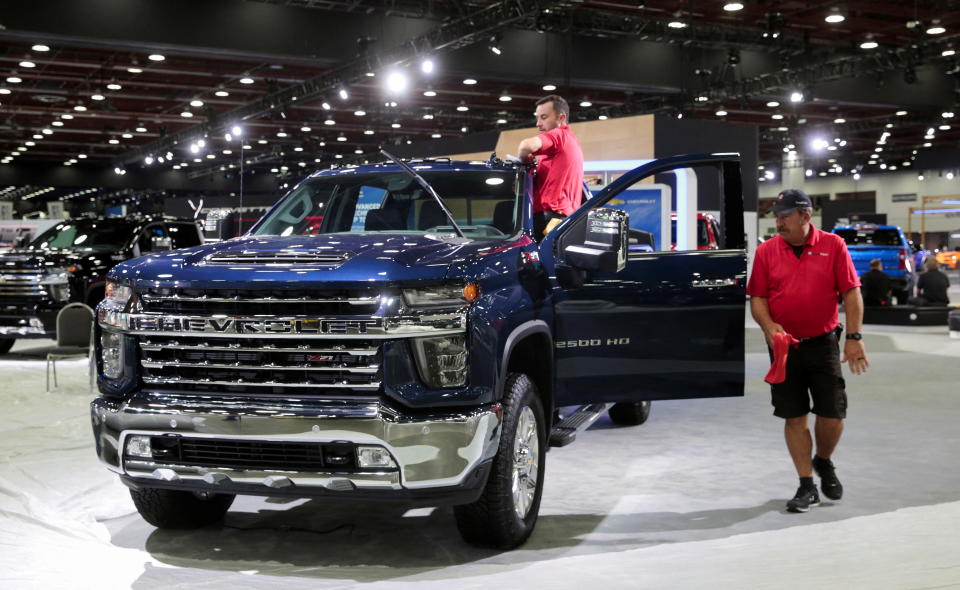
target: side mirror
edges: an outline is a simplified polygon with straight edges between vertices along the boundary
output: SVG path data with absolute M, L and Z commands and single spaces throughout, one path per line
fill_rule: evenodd
M 155 251 L 168 250 L 172 249 L 172 241 L 170 237 L 166 236 L 151 236 L 151 251 Z
M 628 214 L 624 211 L 616 209 L 600 208 L 589 211 L 584 245 L 568 245 L 564 252 L 564 259 L 571 266 L 578 269 L 607 272 L 618 272 L 625 267 L 627 258 L 629 225 Z

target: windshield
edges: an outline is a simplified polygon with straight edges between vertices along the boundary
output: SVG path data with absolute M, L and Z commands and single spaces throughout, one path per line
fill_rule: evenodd
M 132 237 L 131 223 L 121 219 L 91 220 L 69 220 L 58 224 L 50 228 L 38 236 L 27 248 L 34 249 L 68 249 L 72 250 L 101 249 L 120 250 Z
M 339 233 L 451 233 L 455 231 L 438 203 L 409 175 L 400 171 L 358 174 L 347 172 L 338 175 L 317 177 L 305 181 L 292 192 L 253 229 L 252 235 L 313 235 Z M 516 233 L 522 175 L 513 170 L 486 170 L 428 171 L 416 170 L 439 194 L 468 239 L 497 239 Z
M 859 245 L 892 246 L 897 247 L 902 246 L 898 230 L 893 229 L 839 229 L 834 232 L 841 236 L 845 241 L 847 245 Z

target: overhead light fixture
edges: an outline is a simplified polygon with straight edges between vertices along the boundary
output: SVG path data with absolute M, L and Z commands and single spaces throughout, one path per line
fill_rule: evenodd
M 349 94 L 345 88 L 341 88 L 340 90 L 339 88 L 338 94 L 341 100 L 346 100 L 349 98 Z
M 26 60 L 19 62 L 19 66 L 25 68 L 32 68 L 36 67 L 36 63 Z
M 607 120 L 609 116 L 602 114 L 598 116 L 598 120 Z
M 74 106 L 73 109 L 78 112 L 83 112 L 87 110 L 87 108 L 81 103 Z
M 438 94 L 433 90 L 431 89 L 423 92 L 423 96 L 428 97 L 434 97 Z
M 148 57 L 149 60 L 157 62 L 161 62 L 165 60 L 165 56 L 161 54 L 150 54 Z
M 895 113 L 896 116 L 904 116 L 908 114 L 909 113 L 905 110 L 900 110 Z
M 0 95 L 7 95 L 11 94 L 11 91 L 9 89 L 5 88 L 0 88 Z
M 502 102 L 508 102 L 512 101 L 512 97 L 504 92 L 504 93 L 499 96 L 498 100 Z
M 866 50 L 874 49 L 878 47 L 878 43 L 869 35 L 864 41 L 860 43 L 859 48 Z
M 930 26 L 926 31 L 926 34 L 931 35 L 938 35 L 943 34 L 946 30 L 940 23 L 939 19 L 933 19 Z
M 461 112 L 465 112 L 469 110 L 469 108 L 462 100 L 461 102 L 456 108 L 457 111 Z
M 542 90 L 549 92 L 555 91 L 557 88 L 557 86 L 553 84 L 547 84 L 543 86 L 542 85 Z
M 204 105 L 203 101 L 197 99 L 193 99 L 189 104 L 193 107 L 201 107 Z
M 96 94 L 91 95 L 91 99 L 97 101 L 101 101 L 105 100 L 105 96 L 99 93 L 94 93 Z
M 331 110 L 332 107 L 331 106 L 329 102 L 325 101 L 324 100 L 321 104 L 321 108 L 324 110 Z
M 133 137 L 133 135 L 129 133 L 124 133 L 120 136 L 124 139 L 132 139 Z
M 287 133 L 283 130 L 281 128 L 276 134 L 277 137 L 283 138 L 287 137 Z
M 357 110 L 352 113 L 356 116 L 361 117 L 366 115 L 366 112 L 362 110 Z
M 825 149 L 829 146 L 829 142 L 826 140 L 820 137 L 812 139 L 810 144 L 811 148 L 815 151 L 821 151 Z
M 341 135 L 336 138 L 338 142 L 346 142 L 348 138 L 342 135 Z
M 34 44 L 31 49 L 34 51 L 41 52 L 46 52 L 50 51 L 50 47 L 44 44 Z
M 189 118 L 193 117 L 193 113 L 187 110 L 186 110 L 182 112 L 181 111 L 180 116 L 184 118 Z
M 716 116 L 721 117 L 725 116 L 729 113 L 728 112 L 722 108 L 721 108 L 715 112 Z
M 946 111 L 941 113 L 942 118 L 950 118 L 954 117 L 954 113 L 951 111 Z
M 393 122 L 391 125 L 392 128 L 397 129 L 401 128 L 401 124 L 398 122 Z
M 472 78 L 466 78 L 461 82 L 465 85 L 475 85 L 477 84 L 477 80 Z
M 53 126 L 60 127 L 64 125 L 65 124 L 61 121 L 54 121 L 51 123 Z
M 376 76 L 375 72 L 371 71 L 368 71 L 364 73 L 366 77 L 371 77 L 371 78 Z
M 408 86 L 408 78 L 403 72 L 390 72 L 386 78 L 386 86 L 389 93 L 398 94 L 405 92 Z
M 364 130 L 364 135 L 374 135 L 375 131 L 371 129 L 368 129 Z
M 488 48 L 489 48 L 491 52 L 498 56 L 502 54 L 501 41 L 501 36 L 498 32 L 490 37 Z
M 60 117 L 65 120 L 70 120 L 74 118 L 74 117 L 72 114 L 67 113 L 60 115 Z
M 738 2 L 728 2 L 723 6 L 723 10 L 729 12 L 736 12 L 741 10 L 745 7 L 742 3 Z
M 431 137 L 435 139 L 440 138 L 443 136 L 439 133 L 434 133 L 430 135 L 432 136 Z
M 803 102 L 804 98 L 804 94 L 800 91 L 792 91 L 790 95 L 790 101 L 794 103 L 798 103 Z
M 709 99 L 709 97 L 705 95 L 701 94 L 695 97 L 695 102 L 707 102 Z
M 834 123 L 837 124 L 842 124 L 846 123 L 846 121 L 844 118 L 840 117 L 839 117 L 835 119 L 834 118 Z
M 305 125 L 300 128 L 301 132 L 309 132 L 312 130 L 311 127 Z
M 10 76 L 6 78 L 7 83 L 16 84 L 23 82 L 21 78 L 16 76 Z
M 120 143 L 118 139 L 114 138 L 112 138 L 108 140 L 108 143 L 112 145 L 116 145 Z
M 593 104 L 590 100 L 585 98 L 579 104 L 580 107 L 584 108 L 588 108 L 592 106 L 593 106 Z
M 143 71 L 141 68 L 137 67 L 128 67 L 127 70 L 129 73 L 136 74 L 142 73 Z
M 825 22 L 832 24 L 836 24 L 845 21 L 845 17 L 838 8 L 832 8 L 829 14 L 824 18 Z
M 224 90 L 219 90 L 215 92 L 215 95 L 219 97 L 227 97 L 229 96 L 229 92 Z
M 139 126 L 135 128 L 135 131 L 139 133 L 146 133 L 148 129 L 142 126 Z
M 780 106 L 780 102 L 775 100 L 773 101 L 768 101 L 766 104 L 767 107 L 773 108 L 778 107 Z
M 421 61 L 421 72 L 425 74 L 429 74 L 433 73 L 434 69 L 434 64 L 433 60 L 429 58 L 426 58 Z
M 121 85 L 115 82 L 114 82 L 107 84 L 106 88 L 113 91 L 118 91 L 122 89 Z
M 254 83 L 254 79 L 249 77 L 242 77 L 239 79 L 239 83 L 247 85 L 253 84 Z
M 780 120 L 784 119 L 784 116 L 783 115 L 779 113 L 774 113 L 776 114 L 771 115 L 771 118 L 775 120 Z

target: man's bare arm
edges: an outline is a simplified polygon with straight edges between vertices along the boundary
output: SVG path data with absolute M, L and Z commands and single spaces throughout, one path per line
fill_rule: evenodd
M 773 338 L 776 333 L 784 332 L 783 326 L 773 321 L 770 315 L 768 301 L 766 297 L 751 296 L 750 302 L 751 312 L 754 319 L 763 331 L 767 343 L 769 347 L 773 348 Z
M 538 136 L 532 136 L 534 137 L 527 138 L 521 141 L 518 147 L 518 158 L 522 161 L 528 161 L 533 153 L 541 149 L 542 143 Z
M 843 293 L 844 308 L 846 317 L 846 327 L 848 333 L 858 333 L 862 327 L 863 309 L 863 304 L 861 292 L 858 286 Z M 853 340 L 847 339 L 843 346 L 844 353 L 841 362 L 846 362 L 854 374 L 861 374 L 867 370 L 869 363 L 862 340 Z

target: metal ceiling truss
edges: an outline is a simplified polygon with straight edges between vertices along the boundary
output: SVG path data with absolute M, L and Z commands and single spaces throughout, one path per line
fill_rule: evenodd
M 350 61 L 325 73 L 266 95 L 259 99 L 230 111 L 211 115 L 205 123 L 166 136 L 120 155 L 113 162 L 121 165 L 141 160 L 149 155 L 166 152 L 181 143 L 185 144 L 208 135 L 222 132 L 231 126 L 295 104 L 320 97 L 364 79 L 367 72 L 406 65 L 418 57 L 454 50 L 471 44 L 546 8 L 560 3 L 547 0 L 504 0 L 476 10 L 468 15 L 448 22 L 385 52 L 361 57 Z

